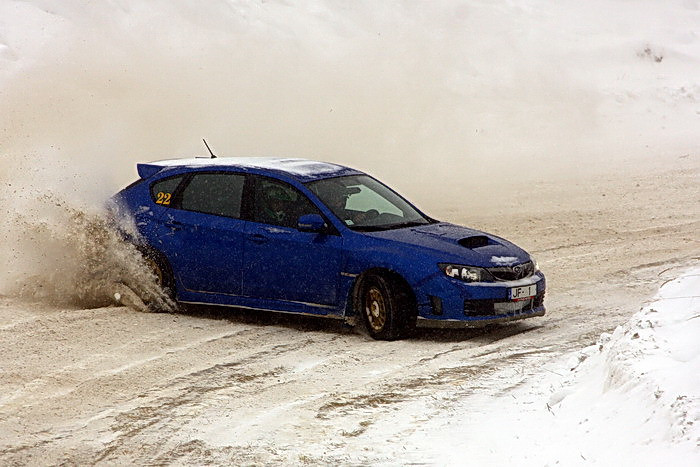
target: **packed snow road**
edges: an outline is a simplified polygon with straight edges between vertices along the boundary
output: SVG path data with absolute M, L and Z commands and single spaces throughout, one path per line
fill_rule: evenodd
M 0 461 L 3 465 L 73 463 L 203 464 L 208 463 L 396 463 L 408 458 L 431 462 L 406 441 L 426 420 L 449 419 L 456 404 L 479 411 L 479 399 L 507 396 L 542 375 L 545 363 L 567 352 L 593 343 L 599 335 L 624 322 L 667 279 L 700 256 L 699 170 L 697 161 L 689 157 L 678 161 L 677 168 L 534 185 L 473 202 L 473 208 L 454 208 L 448 204 L 430 214 L 508 237 L 533 253 L 548 276 L 547 316 L 513 324 L 479 330 L 420 330 L 415 338 L 394 342 L 375 341 L 335 321 L 217 309 L 196 309 L 180 314 L 142 314 L 125 307 L 68 309 L 0 296 Z M 468 437 L 470 433 L 450 433 L 446 426 L 445 437 Z

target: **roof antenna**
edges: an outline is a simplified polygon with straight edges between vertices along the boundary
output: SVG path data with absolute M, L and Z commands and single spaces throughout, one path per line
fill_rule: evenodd
M 217 156 L 213 153 L 211 149 L 204 138 L 203 137 L 203 141 L 206 147 L 211 155 L 211 158 L 217 158 Z

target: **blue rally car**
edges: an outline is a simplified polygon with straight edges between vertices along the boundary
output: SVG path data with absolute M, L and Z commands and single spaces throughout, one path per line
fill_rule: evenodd
M 407 335 L 417 325 L 426 327 L 483 325 L 544 315 L 545 278 L 531 255 L 500 237 L 430 218 L 387 186 L 363 172 L 339 165 L 299 159 L 257 158 L 194 158 L 137 164 L 140 179 L 114 196 L 118 213 L 130 220 L 137 230 L 128 237 L 140 248 L 163 287 L 178 303 L 208 304 L 326 316 L 349 320 L 355 316 L 363 320 L 371 336 L 377 339 L 396 339 Z

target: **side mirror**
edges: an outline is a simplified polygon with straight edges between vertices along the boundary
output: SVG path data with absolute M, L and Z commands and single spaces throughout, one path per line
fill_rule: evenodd
M 317 214 L 307 214 L 299 217 L 297 224 L 298 230 L 305 232 L 313 232 L 318 233 L 322 231 L 326 226 L 325 222 L 321 216 Z

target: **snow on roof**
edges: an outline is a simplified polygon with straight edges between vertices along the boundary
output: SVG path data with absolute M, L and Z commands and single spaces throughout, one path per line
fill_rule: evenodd
M 345 175 L 359 172 L 353 169 L 337 164 L 297 158 L 255 157 L 219 157 L 215 158 L 197 158 L 173 159 L 150 162 L 146 165 L 166 167 L 233 167 L 250 168 L 271 170 L 305 180 L 328 177 L 338 175 Z

